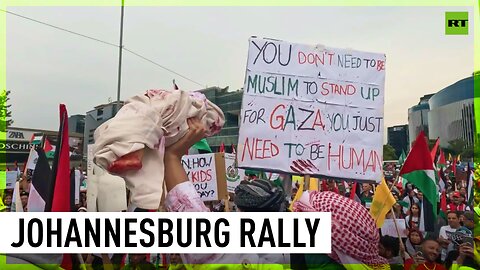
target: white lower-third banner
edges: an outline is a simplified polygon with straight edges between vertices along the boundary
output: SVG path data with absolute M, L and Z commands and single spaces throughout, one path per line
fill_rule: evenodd
M 207 253 L 254 253 L 331 253 L 331 213 L 267 213 L 237 212 L 187 213 L 183 212 L 169 213 L 164 212 L 144 213 L 89 213 L 0 213 L 0 248 L 0 253 L 109 253 L 188 253 L 192 254 Z

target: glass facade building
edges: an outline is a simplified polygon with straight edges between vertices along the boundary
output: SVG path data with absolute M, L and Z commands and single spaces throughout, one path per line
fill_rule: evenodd
M 430 94 L 422 97 L 417 105 L 414 106 L 408 109 L 408 123 L 409 145 L 415 140 L 419 133 L 423 130 L 428 137 L 429 133 L 428 113 L 430 109 L 428 101 L 434 94 Z
M 388 127 L 388 144 L 392 146 L 395 150 L 395 153 L 398 158 L 401 154 L 403 149 L 407 154 L 409 150 L 409 138 L 408 134 L 409 130 L 408 129 L 408 125 L 398 125 L 396 126 Z
M 473 145 L 475 132 L 474 119 L 474 78 L 472 76 L 461 80 L 443 89 L 430 98 L 429 103 L 430 110 L 428 114 L 429 128 L 429 138 L 432 139 L 440 138 L 440 146 L 447 147 L 450 141 L 457 139 L 461 139 L 465 141 L 468 146 Z
M 214 152 L 218 151 L 221 144 L 224 143 L 226 152 L 231 152 L 232 145 L 236 147 L 238 142 L 239 128 L 240 114 L 243 94 L 243 90 L 232 91 L 228 91 L 228 87 L 224 88 L 215 87 L 212 87 L 200 90 L 207 98 L 218 106 L 224 113 L 226 120 L 225 126 L 220 133 L 212 137 L 206 139 Z

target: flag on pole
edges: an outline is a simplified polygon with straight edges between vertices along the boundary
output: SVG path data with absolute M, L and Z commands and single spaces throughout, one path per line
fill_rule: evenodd
M 436 155 L 439 145 L 439 139 L 438 137 L 434 146 L 431 151 L 431 159 L 434 160 L 435 160 Z
M 441 149 L 440 151 L 440 155 L 437 162 L 437 168 L 446 168 L 446 161 L 444 153 Z
M 398 163 L 401 167 L 403 165 L 406 158 L 406 155 L 404 150 L 402 150 L 402 152 L 399 158 Z
M 295 196 L 290 205 L 289 208 L 290 211 L 293 211 L 293 207 L 295 202 L 299 200 L 300 200 L 301 196 L 302 197 L 304 189 L 304 178 L 302 177 L 296 176 L 292 176 L 292 180 L 294 180 L 294 178 L 298 179 L 299 186 Z
M 403 166 L 404 163 L 406 158 L 406 155 L 404 150 L 402 150 L 402 152 L 399 158 L 398 163 L 401 166 L 399 167 Z M 403 188 L 405 188 L 406 182 L 406 180 L 400 177 L 399 176 L 399 181 L 402 185 Z
M 192 148 L 199 150 L 205 151 L 211 153 L 212 153 L 212 151 L 206 139 L 204 137 L 203 139 L 199 141 L 192 146 Z
M 38 155 L 33 146 L 30 150 L 29 156 L 28 157 L 27 162 L 25 165 L 24 173 L 25 175 L 27 174 L 27 170 L 35 170 L 35 167 L 38 159 Z
M 45 138 L 44 146 L 43 148 L 45 153 L 47 153 L 51 151 L 54 151 L 54 148 L 50 143 L 48 139 L 49 138 Z
M 418 136 L 399 174 L 401 176 L 414 185 L 424 194 L 424 199 L 422 205 L 423 210 L 421 215 L 424 216 L 424 220 L 420 220 L 420 230 L 424 229 L 424 231 L 430 232 L 434 231 L 434 224 L 436 221 L 438 194 L 435 173 L 433 162 L 431 158 L 431 154 L 428 149 L 428 145 L 423 130 Z
M 223 142 L 222 142 L 220 146 L 219 151 L 220 153 L 224 153 L 225 151 L 225 146 Z
M 52 182 L 54 183 L 53 192 L 53 197 L 51 211 L 54 212 L 70 212 L 72 203 L 70 196 L 71 192 L 70 164 L 69 147 L 68 122 L 68 114 L 65 105 L 60 104 L 60 125 L 58 135 L 58 137 L 52 169 Z
M 37 148 L 36 151 L 38 156 L 38 160 L 33 174 L 28 201 L 27 207 L 29 212 L 49 212 L 51 208 L 52 203 L 53 191 L 53 185 L 51 177 L 51 170 L 45 153 L 42 148 Z
M 457 164 L 457 159 L 458 157 L 454 159 L 451 165 L 452 167 L 453 176 L 456 178 Z
M 470 166 L 470 163 L 468 163 L 467 168 L 467 190 L 466 199 L 467 205 L 471 206 L 473 205 L 474 191 L 474 174 L 473 170 Z
M 362 203 L 361 198 L 360 200 L 362 189 L 359 184 L 358 182 L 354 182 L 352 186 L 352 188 L 350 192 L 350 199 L 351 199 L 357 202 Z
M 21 201 L 20 192 L 21 194 L 20 187 L 20 181 L 16 181 L 13 193 L 12 200 L 11 208 L 11 212 L 24 212 L 23 210 L 23 206 Z
M 319 179 L 315 178 L 310 178 L 309 187 L 309 191 L 319 191 L 319 187 L 318 185 Z
M 381 184 L 376 187 L 374 195 L 370 209 L 370 213 L 376 223 L 378 228 L 382 227 L 387 214 L 392 208 L 396 201 L 389 189 L 387 184 L 384 178 L 382 178 Z
M 446 192 L 445 190 L 441 193 L 440 206 L 440 216 L 444 218 L 445 219 L 447 219 L 447 203 L 446 196 Z
M 68 114 L 64 104 L 60 104 L 59 109 L 60 123 L 56 148 L 52 169 L 51 181 L 53 184 L 53 192 L 51 212 L 71 212 L 73 209 L 72 186 L 72 182 L 70 168 L 69 138 L 68 129 Z M 60 266 L 65 269 L 71 269 L 72 262 L 69 254 L 64 254 L 63 259 Z
M 43 134 L 36 134 L 34 133 L 31 138 L 30 143 L 36 145 L 40 145 L 42 142 L 43 138 Z

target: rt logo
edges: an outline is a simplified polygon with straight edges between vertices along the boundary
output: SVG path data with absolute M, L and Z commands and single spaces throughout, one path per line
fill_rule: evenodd
M 468 35 L 468 12 L 446 12 L 445 15 L 445 34 L 448 35 Z

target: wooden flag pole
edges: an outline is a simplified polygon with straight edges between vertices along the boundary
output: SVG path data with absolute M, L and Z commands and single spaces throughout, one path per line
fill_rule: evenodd
M 224 212 L 230 212 L 229 205 L 229 200 L 228 196 L 225 200 L 224 198 L 224 203 L 225 209 L 224 207 Z
M 310 187 L 310 175 L 305 175 L 304 178 L 304 191 L 308 191 Z
M 399 240 L 400 246 L 400 250 L 402 250 L 406 253 L 412 258 L 413 258 L 411 254 L 409 254 L 404 245 L 402 239 L 400 235 L 400 233 L 396 220 L 397 220 L 396 217 L 393 206 L 391 209 L 391 210 L 394 222 L 395 230 L 396 228 L 398 238 Z M 403 255 L 402 258 L 405 261 L 403 258 Z

